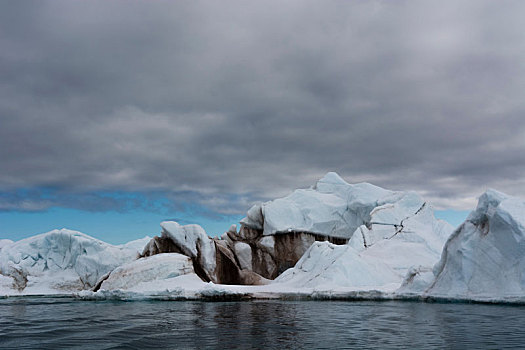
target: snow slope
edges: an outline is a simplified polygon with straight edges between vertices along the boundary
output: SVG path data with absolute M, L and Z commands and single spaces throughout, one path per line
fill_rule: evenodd
M 275 280 L 274 284 L 283 283 L 299 288 L 306 287 L 329 290 L 335 287 L 349 287 L 377 289 L 389 284 L 396 283 L 399 279 L 394 271 L 380 260 L 370 259 L 363 259 L 355 249 L 347 245 L 335 245 L 328 242 L 315 242 L 307 251 L 298 262 L 295 267 L 287 270 Z
M 130 242 L 130 245 L 114 246 L 101 241 L 79 232 L 65 229 L 52 231 L 8 244 L 0 250 L 0 273 L 3 277 L 5 287 L 5 279 L 9 278 L 12 282 L 13 288 L 23 294 L 50 294 L 69 292 L 93 287 L 100 277 L 117 267 L 138 257 L 137 242 Z

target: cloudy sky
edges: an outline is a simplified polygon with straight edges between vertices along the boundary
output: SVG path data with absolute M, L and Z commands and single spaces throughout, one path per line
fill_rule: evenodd
M 0 5 L 0 236 L 16 239 L 66 225 L 110 241 L 156 234 L 161 219 L 176 219 L 186 223 L 201 220 L 205 227 L 219 230 L 236 221 L 255 202 L 285 195 L 295 188 L 309 186 L 328 171 L 336 171 L 350 183 L 365 181 L 394 190 L 416 190 L 439 209 L 461 213 L 474 207 L 478 196 L 488 187 L 525 197 L 525 1 L 453 1 L 175 1 L 3 1 Z

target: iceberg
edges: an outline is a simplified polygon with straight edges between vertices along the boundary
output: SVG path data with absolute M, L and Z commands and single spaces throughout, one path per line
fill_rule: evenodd
M 334 172 L 329 172 L 312 187 L 308 189 L 300 189 L 285 197 L 253 206 L 241 221 L 241 230 L 237 233 L 231 230 L 223 237 L 234 245 L 237 252 L 243 247 L 241 260 L 244 266 L 251 266 L 255 272 L 268 279 L 274 279 L 286 270 L 294 266 L 314 242 L 325 241 L 338 245 L 349 244 L 361 254 L 380 257 L 384 252 L 381 247 L 393 251 L 397 249 L 396 244 L 406 242 L 413 245 L 416 256 L 423 263 L 428 264 L 437 260 L 444 242 L 453 229 L 448 223 L 434 218 L 431 206 L 415 192 L 390 191 L 368 183 L 349 184 Z M 409 268 L 410 262 L 406 261 L 402 265 L 391 267 L 402 273 Z M 246 247 L 237 242 L 251 245 L 251 255 Z M 251 256 L 251 264 L 246 263 L 246 256 Z M 398 260 L 403 259 L 399 253 Z M 376 248 L 368 249 L 377 244 Z
M 525 201 L 494 190 L 488 190 L 479 199 L 477 207 L 454 232 L 447 241 L 442 253 L 440 261 L 435 265 L 430 279 L 415 271 L 408 275 L 401 293 L 417 293 L 423 289 L 422 293 L 423 297 L 485 301 L 525 301 L 525 278 L 523 274 L 525 270 Z
M 449 224 L 434 217 L 432 207 L 414 192 L 398 192 L 386 190 L 370 184 L 349 185 L 335 173 L 328 173 L 311 188 L 298 190 L 289 196 L 252 207 L 242 221 L 240 231 L 235 224 L 219 238 L 210 238 L 199 225 L 180 225 L 175 222 L 163 222 L 161 236 L 153 238 L 144 249 L 143 257 L 161 253 L 181 253 L 192 259 L 196 273 L 203 281 L 231 285 L 267 285 L 253 289 L 259 292 L 281 288 L 297 293 L 306 288 L 329 290 L 334 287 L 349 290 L 364 290 L 368 289 L 393 291 L 399 287 L 408 271 L 415 265 L 431 268 L 439 259 L 443 245 L 453 229 Z
M 367 183 L 350 185 L 334 173 L 328 173 L 311 188 L 296 190 L 289 196 L 253 206 L 241 222 L 240 230 L 235 224 L 219 238 L 210 238 L 200 225 L 181 225 L 172 221 L 161 222 L 161 235 L 116 246 L 110 245 L 75 231 L 57 230 L 17 242 L 5 242 L 0 251 L 0 291 L 10 287 L 22 294 L 79 292 L 96 295 L 153 295 L 167 297 L 212 297 L 229 295 L 266 297 L 284 295 L 301 295 L 362 292 L 392 293 L 402 284 L 403 277 L 418 267 L 428 270 L 439 258 L 443 244 L 453 229 L 450 225 L 434 218 L 432 207 L 414 192 L 389 191 Z
M 79 232 L 66 229 L 52 231 L 15 242 L 7 243 L 0 251 L 0 275 L 3 275 L 2 290 L 6 290 L 6 285 L 10 284 L 14 294 L 59 294 L 91 288 L 95 285 L 99 278 L 115 268 L 138 257 L 139 253 L 136 248 L 137 242 L 131 242 L 123 246 L 114 246 L 101 241 Z
M 0 240 L 0 295 L 49 294 L 75 294 L 82 298 L 152 299 L 236 299 L 269 298 L 417 299 L 438 298 L 484 301 L 525 302 L 525 279 L 522 275 L 525 268 L 525 201 L 493 190 L 486 191 L 479 199 L 477 207 L 457 229 L 434 217 L 433 207 L 416 193 L 392 191 L 368 184 L 349 185 L 335 173 L 329 173 L 311 188 L 297 190 L 288 196 L 254 206 L 249 209 L 239 228 L 234 224 L 220 237 L 209 237 L 200 225 L 184 225 L 171 221 L 161 222 L 161 235 L 114 246 L 75 231 L 56 230 L 16 242 Z

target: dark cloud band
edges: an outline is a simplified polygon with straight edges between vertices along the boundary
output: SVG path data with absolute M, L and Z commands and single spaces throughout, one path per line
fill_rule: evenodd
M 350 182 L 368 181 L 391 189 L 416 189 L 438 206 L 467 209 L 487 186 L 525 196 L 525 99 L 525 45 L 522 15 L 525 5 L 519 2 L 455 1 L 434 3 L 428 2 L 238 2 L 92 2 L 60 1 L 31 3 L 14 1 L 0 4 L 0 189 L 7 192 L 22 188 L 53 187 L 64 193 L 110 191 L 197 193 L 199 203 L 224 212 L 235 211 L 254 200 L 282 195 L 296 187 L 308 186 L 330 169 L 337 171 Z

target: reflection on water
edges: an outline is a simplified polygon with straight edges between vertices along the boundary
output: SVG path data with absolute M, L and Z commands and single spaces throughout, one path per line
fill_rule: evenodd
M 25 349 L 94 348 L 98 349 L 121 348 L 160 348 L 183 349 L 222 348 L 285 348 L 289 349 L 394 348 L 519 348 L 525 346 L 525 333 L 521 330 L 525 320 L 524 306 L 398 302 L 300 301 L 209 302 L 165 301 L 120 302 L 112 301 L 82 301 L 71 299 L 37 298 L 0 298 L 0 348 Z

